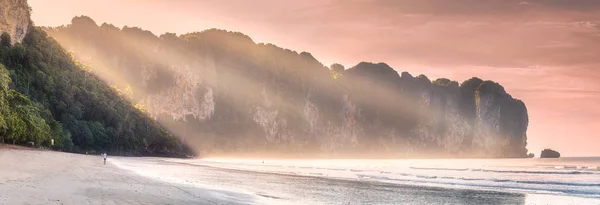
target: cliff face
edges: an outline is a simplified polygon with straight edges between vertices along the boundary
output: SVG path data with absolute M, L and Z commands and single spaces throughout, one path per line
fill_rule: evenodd
M 510 153 L 521 153 L 525 154 L 526 138 L 526 133 L 528 122 L 527 111 L 523 102 L 519 100 L 514 99 L 504 91 L 503 87 L 496 83 L 490 82 L 483 82 L 475 92 L 475 99 L 477 112 L 476 119 L 476 127 L 473 142 L 476 145 L 490 151 L 494 156 L 501 156 Z
M 10 34 L 13 45 L 14 44 L 22 41 L 25 36 L 30 25 L 30 9 L 27 4 L 26 0 L 0 0 L 0 32 L 6 32 Z
M 200 154 L 223 153 L 253 153 L 262 152 L 304 154 L 309 153 L 348 154 L 375 154 L 379 156 L 473 156 L 496 157 L 526 157 L 527 112 L 523 102 L 514 99 L 497 83 L 473 78 L 461 83 L 445 79 L 430 80 L 425 76 L 414 77 L 405 72 L 400 74 L 386 64 L 361 63 L 347 70 L 336 64 L 329 70 L 308 53 L 299 53 L 267 44 L 257 44 L 244 34 L 213 30 L 182 35 L 166 34 L 159 37 L 137 28 L 119 28 L 106 24 L 99 27 L 88 17 L 77 17 L 69 27 L 47 28 L 48 32 L 108 82 L 120 88 L 132 87 L 131 99 L 145 107 L 151 115 L 186 143 L 192 145 Z

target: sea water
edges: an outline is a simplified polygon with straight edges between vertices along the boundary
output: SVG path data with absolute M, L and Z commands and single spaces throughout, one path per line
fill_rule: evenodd
M 161 165 L 166 167 L 170 163 L 175 163 L 180 174 L 172 175 L 178 172 L 160 173 L 148 173 L 148 169 L 144 169 L 147 176 L 160 176 L 174 180 L 192 180 L 193 185 L 218 187 L 223 190 L 232 190 L 280 199 L 288 199 L 285 203 L 296 204 L 335 204 L 344 199 L 338 195 L 339 190 L 352 190 L 349 192 L 357 192 L 355 188 L 350 189 L 343 186 L 354 186 L 353 184 L 321 183 L 318 179 L 353 181 L 360 182 L 361 197 L 377 196 L 364 203 L 377 204 L 388 204 L 393 203 L 394 188 L 387 192 L 381 192 L 381 184 L 402 185 L 409 185 L 418 191 L 425 187 L 438 187 L 446 189 L 427 192 L 409 192 L 403 197 L 409 197 L 414 194 L 432 193 L 430 202 L 426 195 L 422 200 L 433 203 L 446 202 L 434 195 L 450 190 L 468 190 L 495 191 L 522 194 L 523 199 L 509 201 L 516 197 L 505 197 L 507 203 L 502 203 L 504 198 L 493 197 L 495 203 L 506 204 L 600 204 L 600 158 L 519 159 L 425 159 L 371 160 L 338 159 L 316 160 L 229 159 L 220 158 L 185 160 L 177 159 L 158 159 L 153 166 Z M 314 183 L 308 189 L 323 189 L 319 191 L 302 192 L 305 185 L 297 185 L 298 178 L 266 177 L 264 175 L 306 177 L 313 180 L 302 180 L 302 183 Z M 470 203 L 468 197 L 457 202 L 454 198 L 449 199 L 449 203 Z M 316 195 L 313 200 L 299 201 L 307 198 L 307 195 Z M 228 173 L 216 170 L 230 170 Z M 352 199 L 350 203 L 362 199 Z M 251 174 L 260 172 L 262 175 Z M 486 202 L 485 197 L 481 202 Z

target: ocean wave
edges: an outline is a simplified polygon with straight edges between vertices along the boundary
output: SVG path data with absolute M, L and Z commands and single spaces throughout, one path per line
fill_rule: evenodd
M 516 181 L 504 179 L 491 179 L 452 177 L 424 178 L 417 176 L 417 178 L 397 178 L 385 176 L 368 175 L 362 174 L 355 175 L 360 179 L 367 179 L 388 181 L 415 183 L 428 183 L 450 185 L 458 185 L 472 187 L 499 188 L 519 189 L 537 191 L 546 191 L 582 195 L 589 197 L 596 197 L 600 196 L 598 192 L 588 188 L 600 186 L 600 184 L 573 183 L 550 181 Z M 525 187 L 518 184 L 545 185 L 558 185 L 563 187 L 544 186 L 530 187 Z M 465 182 L 468 181 L 474 181 L 472 180 L 492 182 L 490 183 L 477 183 Z M 456 179 L 454 180 L 446 180 L 448 179 Z
M 600 183 L 579 183 L 565 182 L 547 181 L 515 181 L 516 183 L 531 184 L 551 185 L 573 186 L 592 187 L 600 187 Z
M 593 168 L 588 171 L 538 171 L 516 170 L 502 170 L 486 169 L 472 168 L 473 169 L 466 168 L 458 168 L 430 167 L 410 167 L 410 169 L 423 170 L 447 171 L 464 171 L 485 172 L 504 173 L 527 174 L 563 174 L 567 175 L 578 174 L 597 174 L 593 172 Z M 555 167 L 555 169 L 559 169 L 557 168 Z
M 297 175 L 299 174 L 295 172 L 291 172 L 279 171 L 281 172 L 276 172 L 277 174 L 292 175 Z
M 595 172 L 600 171 L 600 166 L 594 165 L 535 165 L 541 167 L 548 169 L 563 170 L 582 170 L 591 171 Z
M 471 171 L 487 172 L 502 173 L 506 173 L 525 174 L 555 174 L 559 175 L 562 174 L 566 175 L 585 174 L 596 174 L 592 172 L 576 171 L 536 171 L 516 170 L 500 170 L 480 169 L 471 169 Z
M 411 169 L 426 170 L 432 170 L 449 171 L 466 171 L 470 169 L 466 168 L 440 168 L 424 167 L 410 167 Z
M 394 173 L 397 175 L 406 176 L 404 177 L 410 176 L 422 179 L 440 179 L 444 180 L 467 181 L 485 181 L 503 183 L 513 183 L 526 184 L 549 185 L 571 186 L 588 187 L 600 187 L 600 183 L 578 183 L 570 182 L 548 181 L 541 181 L 519 180 L 504 179 L 494 178 L 474 178 L 460 177 L 442 176 L 420 175 L 416 175 L 404 173 Z M 357 174 L 358 177 L 367 177 L 374 179 L 386 180 L 399 181 L 397 180 L 405 181 L 409 181 L 409 179 L 403 178 L 397 178 L 385 176 L 366 175 L 362 174 Z M 436 182 L 432 180 L 431 182 Z M 448 181 L 444 183 L 449 183 Z
M 554 169 L 579 169 L 579 166 L 571 166 L 567 165 L 563 165 L 561 166 L 554 166 Z
M 396 181 L 403 181 L 408 182 L 412 180 L 407 179 L 394 178 L 390 177 L 382 176 L 371 175 L 357 174 L 356 176 L 360 179 L 370 179 L 379 180 Z
M 435 179 L 438 177 L 436 176 L 432 176 L 420 175 L 416 175 L 417 178 L 431 179 Z
M 564 169 L 568 170 L 573 169 L 582 170 L 586 170 L 586 169 L 590 171 L 600 171 L 598 166 L 564 166 L 560 167 L 553 167 L 556 169 Z
M 482 181 L 487 179 L 479 178 L 470 178 L 460 177 L 456 179 L 467 181 Z

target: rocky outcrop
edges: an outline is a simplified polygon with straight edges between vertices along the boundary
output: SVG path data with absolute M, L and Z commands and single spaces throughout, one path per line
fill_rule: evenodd
M 481 147 L 492 155 L 500 156 L 519 157 L 526 155 L 526 132 L 528 124 L 528 120 L 527 111 L 523 102 L 519 100 L 514 99 L 506 93 L 503 87 L 496 83 L 489 81 L 484 81 L 475 92 L 476 114 L 476 128 L 474 132 L 474 137 L 473 142 L 477 147 Z M 515 153 L 521 153 L 516 156 L 511 155 Z
M 11 35 L 12 44 L 22 41 L 26 34 L 31 23 L 30 18 L 30 8 L 27 4 L 27 0 L 0 0 L 0 33 L 5 32 Z
M 132 100 L 147 107 L 150 114 L 186 143 L 192 145 L 200 154 L 223 153 L 264 153 L 292 154 L 321 153 L 349 155 L 400 156 L 526 157 L 526 132 L 528 124 L 527 110 L 523 102 L 512 97 L 497 83 L 474 78 L 461 83 L 443 78 L 432 81 L 423 75 L 415 77 L 406 72 L 400 74 L 385 63 L 362 63 L 347 69 L 338 64 L 326 68 L 308 52 L 299 53 L 269 44 L 257 44 L 243 34 L 213 29 L 184 35 L 165 34 L 159 37 L 138 28 L 119 28 L 106 24 L 98 26 L 88 17 L 76 17 L 70 26 L 58 28 L 47 28 L 47 32 L 72 51 L 99 75 L 117 87 L 133 86 Z
M 558 158 L 560 157 L 560 153 L 551 149 L 543 149 L 541 153 L 540 158 Z

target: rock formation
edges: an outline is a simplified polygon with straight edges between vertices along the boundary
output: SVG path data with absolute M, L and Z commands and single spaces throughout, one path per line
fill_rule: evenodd
M 560 157 L 560 153 L 551 149 L 543 149 L 541 153 L 540 158 L 558 158 Z
M 347 155 L 405 156 L 527 157 L 526 145 L 528 120 L 527 110 L 523 102 L 512 97 L 498 83 L 472 78 L 461 83 L 443 78 L 432 81 L 423 75 L 415 77 L 406 72 L 400 74 L 385 63 L 362 63 L 347 69 L 338 64 L 326 68 L 308 52 L 299 53 L 269 44 L 257 44 L 244 34 L 213 29 L 179 36 L 167 33 L 158 37 L 143 29 L 127 27 L 120 29 L 108 24 L 98 25 L 88 17 L 76 17 L 68 27 L 46 28 L 46 31 L 109 83 L 121 88 L 132 86 L 132 100 L 145 106 L 151 115 L 186 143 L 194 146 L 199 154 L 239 153 L 263 153 L 294 154 L 321 153 Z
M 12 38 L 12 44 L 22 41 L 25 36 L 30 25 L 30 8 L 27 4 L 26 0 L 0 0 L 0 33 L 7 32 Z

